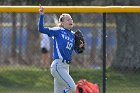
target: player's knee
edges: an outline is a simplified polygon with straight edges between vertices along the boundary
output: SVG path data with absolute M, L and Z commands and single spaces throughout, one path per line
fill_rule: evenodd
M 76 86 L 72 86 L 71 88 L 71 92 L 74 93 L 75 93 L 76 89 Z

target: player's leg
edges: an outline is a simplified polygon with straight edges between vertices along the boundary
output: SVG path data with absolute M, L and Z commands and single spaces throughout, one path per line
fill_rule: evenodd
M 63 82 L 65 84 L 66 88 L 62 90 L 62 93 L 74 93 L 76 89 L 75 83 L 71 76 L 69 75 L 70 74 L 65 71 L 61 69 L 59 71 L 62 73 L 59 73 L 59 76 L 62 78 L 60 79 L 62 83 Z
M 51 66 L 51 73 L 55 79 L 55 84 L 54 82 L 55 90 L 54 88 L 55 92 L 53 93 L 74 93 L 76 89 L 76 88 L 75 84 L 72 78 L 69 74 L 69 68 L 68 64 L 65 64 L 63 63 L 59 60 L 55 60 Z M 57 92 L 60 91 L 62 92 Z
M 49 38 L 47 34 L 41 34 L 40 37 L 41 35 L 41 40 L 40 44 L 42 56 L 41 64 L 42 62 L 41 67 L 45 68 L 49 68 L 50 64 L 50 42 Z
M 50 54 L 48 50 L 44 47 L 45 48 L 41 48 L 42 56 L 42 61 L 41 59 L 42 65 L 42 67 L 45 68 L 49 68 L 50 64 Z
M 55 79 L 54 88 L 54 93 L 74 93 L 76 89 L 76 88 L 75 84 L 73 80 L 69 74 L 62 70 L 58 70 L 63 72 L 61 73 L 57 72 L 55 75 L 57 76 L 53 78 L 56 78 L 58 79 Z
M 61 81 L 57 80 L 54 78 L 54 93 L 62 93 L 62 90 L 66 89 L 65 88 L 65 86 Z
M 43 58 L 43 63 L 44 67 L 45 67 L 49 68 L 50 64 L 50 53 L 48 52 L 42 55 L 43 56 L 42 60 Z

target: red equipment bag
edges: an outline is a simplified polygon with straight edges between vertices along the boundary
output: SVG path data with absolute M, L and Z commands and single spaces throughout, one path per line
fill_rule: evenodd
M 76 86 L 76 90 L 75 93 L 100 93 L 100 89 L 98 84 L 94 83 L 96 84 L 94 84 L 84 79 L 80 79 L 82 80 L 79 80 Z

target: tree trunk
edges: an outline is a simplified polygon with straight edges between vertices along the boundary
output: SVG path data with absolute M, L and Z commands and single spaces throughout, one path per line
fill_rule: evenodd
M 16 14 L 14 12 L 12 15 L 12 20 L 13 18 L 12 22 L 13 26 L 12 24 L 12 40 L 11 44 L 12 44 L 11 48 L 12 58 L 15 58 L 16 56 Z
M 113 67 L 123 69 L 127 69 L 136 70 L 140 68 L 140 62 L 139 64 L 140 56 L 139 58 L 140 54 L 140 50 L 139 48 L 140 44 L 139 42 L 140 36 L 139 38 L 140 34 L 140 30 L 139 32 L 140 26 L 140 14 L 136 13 L 138 14 L 130 13 L 132 14 L 125 13 L 123 14 L 115 14 L 117 29 L 117 37 L 118 41 L 117 45 L 118 45 L 117 47 L 116 56 L 113 62 Z M 117 5 L 137 5 L 135 4 L 140 2 L 135 0 L 133 1 L 135 2 L 131 2 L 130 0 L 127 0 L 127 2 L 121 1 L 123 0 L 118 1 L 114 0 L 114 4 Z
M 23 24 L 24 26 L 23 22 L 24 24 L 23 17 L 23 13 L 21 13 L 20 16 L 20 26 L 19 30 L 20 28 L 19 35 L 19 45 L 18 52 L 19 50 L 18 55 L 18 59 L 19 63 L 18 61 L 19 64 L 23 62 L 21 62 L 22 58 L 22 43 L 23 35 L 22 37 L 23 29 Z
M 124 68 L 127 69 L 127 68 L 130 69 L 135 69 L 133 70 L 140 68 L 140 64 L 139 62 L 140 58 L 139 55 L 140 57 L 140 52 L 139 48 L 140 44 L 139 42 L 140 36 L 139 38 L 140 33 L 139 28 L 140 30 L 140 15 L 138 14 L 116 14 L 117 33 L 118 42 L 117 46 L 118 45 L 115 59 L 113 63 L 113 67 L 117 67 L 118 69 L 118 67 L 122 69 Z
M 37 21 L 36 15 L 32 14 L 28 14 L 27 17 L 27 45 L 26 49 L 27 57 L 29 63 L 27 64 L 31 64 L 35 62 L 34 61 L 33 58 L 36 53 L 37 53 L 39 48 L 37 40 L 38 40 L 39 36 L 39 34 L 37 30 L 39 30 L 37 28 L 36 19 Z

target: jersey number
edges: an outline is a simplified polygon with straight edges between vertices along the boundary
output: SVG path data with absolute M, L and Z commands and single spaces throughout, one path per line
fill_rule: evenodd
M 71 50 L 71 49 L 73 45 L 72 43 L 68 42 L 67 41 L 67 45 L 66 48 L 70 50 Z

